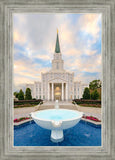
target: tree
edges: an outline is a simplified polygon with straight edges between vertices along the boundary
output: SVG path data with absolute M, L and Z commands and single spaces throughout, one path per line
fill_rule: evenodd
M 90 91 L 88 87 L 87 86 L 84 90 L 83 97 L 83 99 L 90 99 Z
M 26 100 L 31 100 L 32 98 L 31 93 L 31 89 L 30 88 L 26 88 L 25 99 Z
M 24 93 L 21 88 L 18 95 L 18 99 L 20 100 L 24 100 Z
M 98 88 L 101 88 L 101 81 L 99 80 L 92 80 L 94 81 L 90 82 L 89 87 L 91 90 L 94 90 Z
M 91 94 L 91 99 L 96 100 L 99 98 L 99 94 L 97 90 L 94 90 Z
M 18 92 L 14 92 L 14 95 L 17 99 L 19 94 Z

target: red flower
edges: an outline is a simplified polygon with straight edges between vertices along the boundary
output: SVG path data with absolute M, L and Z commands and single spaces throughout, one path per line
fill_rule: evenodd
M 30 118 L 28 117 L 24 117 L 17 119 L 18 118 L 14 119 L 14 122 L 19 122 Z
M 90 116 L 83 116 L 83 118 L 91 120 L 98 122 L 101 122 L 98 118 Z

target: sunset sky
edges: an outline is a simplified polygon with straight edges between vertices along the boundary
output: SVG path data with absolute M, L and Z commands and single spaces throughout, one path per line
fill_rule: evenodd
M 57 30 L 58 29 L 59 38 L 61 51 L 64 62 L 64 68 L 69 71 L 74 71 L 75 80 L 80 81 L 84 83 L 88 83 L 95 79 L 101 79 L 101 32 L 102 34 L 101 26 L 102 28 L 101 19 L 101 14 L 36 14 L 23 14 L 14 14 L 13 21 L 14 51 L 14 91 L 17 91 L 22 88 L 24 91 L 26 83 L 32 83 L 35 81 L 41 81 L 41 72 L 47 72 L 51 67 L 51 62 L 55 49 L 56 38 Z

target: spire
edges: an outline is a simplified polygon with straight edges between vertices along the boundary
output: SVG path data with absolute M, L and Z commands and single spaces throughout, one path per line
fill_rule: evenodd
M 57 30 L 57 36 L 55 49 L 55 53 L 60 53 L 60 48 L 58 35 L 58 28 Z

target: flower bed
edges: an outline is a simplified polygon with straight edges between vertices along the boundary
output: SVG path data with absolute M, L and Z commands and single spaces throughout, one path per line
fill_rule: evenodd
M 31 118 L 29 117 L 22 117 L 18 119 L 16 119 L 18 118 L 14 119 L 14 123 L 15 123 L 29 119 Z
M 92 116 L 84 116 L 81 118 L 87 119 L 98 122 L 102 122 L 97 118 Z

